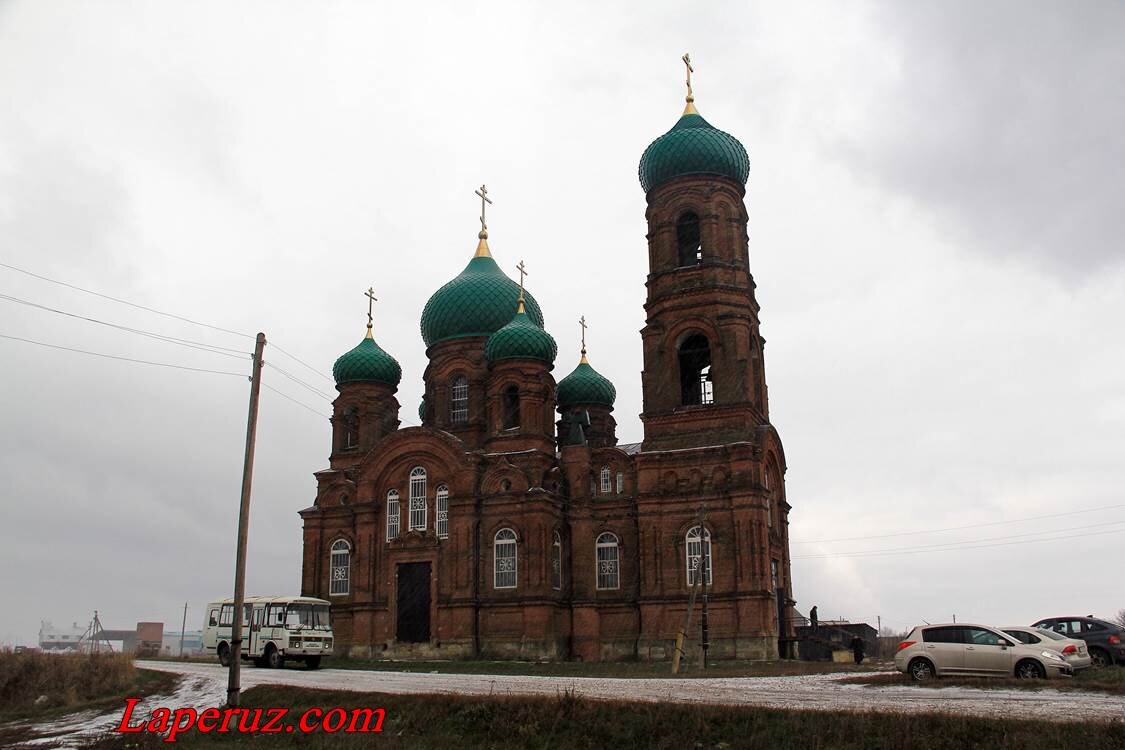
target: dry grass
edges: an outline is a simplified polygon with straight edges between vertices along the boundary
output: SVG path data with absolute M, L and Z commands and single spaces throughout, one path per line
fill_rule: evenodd
M 278 686 L 259 686 L 243 694 L 243 708 L 288 706 L 297 713 L 312 707 L 383 708 L 387 714 L 381 735 L 305 733 L 300 732 L 252 736 L 187 733 L 177 736 L 177 745 L 189 747 L 250 743 L 258 747 L 342 748 L 355 747 L 412 748 L 663 748 L 680 750 L 698 748 L 865 749 L 938 750 L 973 747 L 1119 749 L 1125 745 L 1125 724 L 1070 723 L 1063 724 L 927 714 L 903 714 L 804 712 L 750 708 L 594 701 L 565 694 L 552 698 L 436 696 L 320 691 Z M 99 747 L 166 747 L 157 736 L 108 737 Z

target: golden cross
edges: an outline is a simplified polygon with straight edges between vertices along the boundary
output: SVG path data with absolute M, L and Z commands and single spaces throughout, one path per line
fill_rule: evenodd
M 486 204 L 491 204 L 494 202 L 487 197 L 487 187 L 483 184 L 475 193 L 475 194 L 481 198 L 481 213 L 480 220 L 482 228 L 481 230 L 483 233 L 487 233 L 486 217 Z
M 529 274 L 527 273 L 524 262 L 521 258 L 520 263 L 516 267 L 520 275 L 520 283 L 519 281 L 520 293 L 519 300 L 523 302 L 524 296 L 524 277 Z
M 693 102 L 694 100 L 691 83 L 691 75 L 694 71 L 693 67 L 692 67 L 689 54 L 685 53 L 682 58 L 687 70 L 686 73 L 686 83 L 688 91 L 686 101 Z
M 369 331 L 373 328 L 373 303 L 378 300 L 374 295 L 373 287 L 369 287 L 369 289 L 365 292 L 365 296 L 369 299 L 368 320 L 367 327 Z
M 581 329 L 581 339 L 582 345 L 581 352 L 583 356 L 587 353 L 586 352 L 585 335 L 587 326 L 584 316 L 582 316 L 579 321 Z

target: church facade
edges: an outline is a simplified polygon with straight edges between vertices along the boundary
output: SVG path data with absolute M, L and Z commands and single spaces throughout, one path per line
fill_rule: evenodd
M 591 366 L 584 343 L 577 367 L 557 383 L 552 373 L 558 350 L 533 296 L 502 272 L 490 253 L 483 216 L 477 251 L 462 272 L 432 295 L 420 321 L 428 356 L 420 427 L 400 427 L 396 394 L 402 368 L 373 340 L 370 318 L 365 340 L 336 361 L 330 467 L 316 473 L 316 502 L 303 511 L 302 594 L 332 600 L 338 652 L 386 658 L 669 659 L 693 597 L 695 609 L 687 639 L 698 645 L 701 596 L 706 593 L 711 658 L 778 658 L 793 635 L 785 459 L 778 433 L 770 423 L 759 312 L 749 262 L 745 189 L 750 163 L 741 142 L 703 120 L 694 107 L 689 81 L 688 107 L 673 128 L 648 146 L 640 161 L 639 178 L 647 197 L 648 291 L 643 341 L 643 442 L 619 445 L 613 413 L 616 387 Z

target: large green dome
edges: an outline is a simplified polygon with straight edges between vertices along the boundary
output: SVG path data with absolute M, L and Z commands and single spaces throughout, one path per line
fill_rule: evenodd
M 401 379 L 401 367 L 395 359 L 375 343 L 369 332 L 367 337 L 357 346 L 337 359 L 333 367 L 333 375 L 337 385 L 353 382 L 378 382 L 397 387 Z
M 556 342 L 548 333 L 530 318 L 521 304 L 516 314 L 509 323 L 492 335 L 486 343 L 485 356 L 491 362 L 507 359 L 533 359 L 543 361 L 552 366 L 557 352 Z
M 600 405 L 612 407 L 616 396 L 616 389 L 610 381 L 592 368 L 584 356 L 575 370 L 558 382 L 556 393 L 557 404 L 560 411 L 579 405 Z
M 434 293 L 426 304 L 421 317 L 421 333 L 427 347 L 449 339 L 479 336 L 489 337 L 512 320 L 512 310 L 516 308 L 519 294 L 519 286 L 504 274 L 490 255 L 478 255 L 472 259 L 461 273 Z M 538 304 L 530 294 L 525 294 L 527 315 L 536 325 L 542 327 L 543 317 Z
M 642 155 L 639 166 L 639 177 L 642 188 L 647 193 L 675 178 L 686 175 L 707 174 L 727 177 L 745 186 L 748 178 L 749 164 L 747 152 L 741 143 L 731 135 L 712 126 L 697 112 L 686 112 L 672 129 L 651 143 Z

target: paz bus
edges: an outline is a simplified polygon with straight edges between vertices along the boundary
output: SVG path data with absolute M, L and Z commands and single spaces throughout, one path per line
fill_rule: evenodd
M 280 597 L 259 596 L 245 598 L 242 625 L 242 660 L 252 660 L 257 666 L 281 668 L 286 660 L 303 661 L 309 669 L 319 668 L 323 657 L 333 653 L 333 637 L 329 602 L 318 598 L 296 596 Z M 221 664 L 226 667 L 230 664 L 233 615 L 233 599 L 229 598 L 207 604 L 204 627 L 203 648 L 205 653 L 216 654 Z

